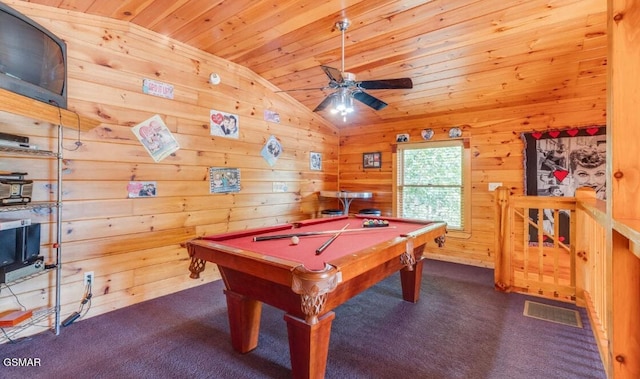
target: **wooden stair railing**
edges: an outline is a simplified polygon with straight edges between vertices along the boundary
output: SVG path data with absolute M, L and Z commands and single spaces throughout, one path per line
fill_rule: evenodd
M 498 187 L 495 196 L 495 260 L 494 283 L 497 290 L 505 292 L 520 292 L 553 299 L 571 302 L 586 308 L 604 366 L 608 367 L 609 360 L 608 347 L 609 335 L 608 326 L 608 291 L 610 279 L 607 268 L 605 224 L 606 212 L 604 201 L 596 199 L 595 191 L 589 188 L 578 189 L 574 198 L 511 195 L 507 187 Z M 560 240 L 559 217 L 561 210 L 570 212 L 568 244 Z M 543 209 L 553 209 L 554 231 L 544 228 Z M 530 215 L 534 215 L 537 210 L 537 217 L 533 220 Z M 542 244 L 535 242 L 545 240 Z
M 494 278 L 496 289 L 503 291 L 525 292 L 547 297 L 558 298 L 568 301 L 575 301 L 575 271 L 573 270 L 575 254 L 573 254 L 575 235 L 575 199 L 566 197 L 554 197 L 511 195 L 507 187 L 499 187 L 496 191 L 496 229 L 495 246 L 496 250 Z M 545 219 L 545 213 L 550 216 Z M 567 229 L 569 234 L 565 235 Z

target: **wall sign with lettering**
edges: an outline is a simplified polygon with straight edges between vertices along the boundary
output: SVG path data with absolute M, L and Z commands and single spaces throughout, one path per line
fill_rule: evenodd
M 174 99 L 174 89 L 173 85 L 149 79 L 143 79 L 143 93 L 151 95 L 165 98 L 170 99 Z

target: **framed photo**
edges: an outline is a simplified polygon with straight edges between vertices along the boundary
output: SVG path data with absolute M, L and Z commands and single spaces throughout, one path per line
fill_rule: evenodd
M 132 131 L 155 162 L 159 162 L 174 153 L 180 148 L 178 143 L 159 115 L 156 115 L 131 128 Z
M 431 140 L 433 137 L 435 133 L 433 130 L 434 129 L 424 129 L 421 131 L 421 135 L 424 140 Z
M 239 135 L 239 117 L 238 115 L 215 110 L 210 110 L 210 134 L 213 136 L 219 136 L 238 139 Z
M 240 170 L 237 168 L 209 167 L 210 185 L 210 193 L 235 193 L 240 191 Z
M 460 138 L 462 135 L 462 131 L 460 128 L 456 127 L 449 129 L 449 138 Z
M 264 110 L 264 120 L 267 121 L 271 122 L 280 123 L 280 116 L 277 112 L 269 110 Z
M 381 168 L 381 152 L 369 152 L 367 153 L 363 153 L 363 168 Z
M 270 166 L 274 166 L 282 152 L 282 147 L 280 141 L 276 137 L 271 135 L 261 150 L 261 154 Z
M 128 198 L 149 197 L 156 197 L 156 193 L 157 185 L 155 181 L 130 181 L 127 186 Z
M 310 152 L 310 169 L 316 171 L 321 171 L 322 169 L 322 154 L 320 153 L 314 152 Z

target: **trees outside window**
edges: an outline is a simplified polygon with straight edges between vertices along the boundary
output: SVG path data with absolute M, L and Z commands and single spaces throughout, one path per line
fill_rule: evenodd
M 395 162 L 396 166 L 395 211 L 398 216 L 405 218 L 443 221 L 447 222 L 448 230 L 465 231 L 470 230 L 470 191 L 469 149 L 465 148 L 463 140 L 450 140 L 431 142 L 399 145 Z

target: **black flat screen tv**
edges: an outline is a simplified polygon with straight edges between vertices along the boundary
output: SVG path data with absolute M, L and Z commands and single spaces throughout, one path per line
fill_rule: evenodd
M 0 88 L 65 109 L 67 108 L 67 55 L 65 42 L 37 23 L 14 9 L 0 2 Z

